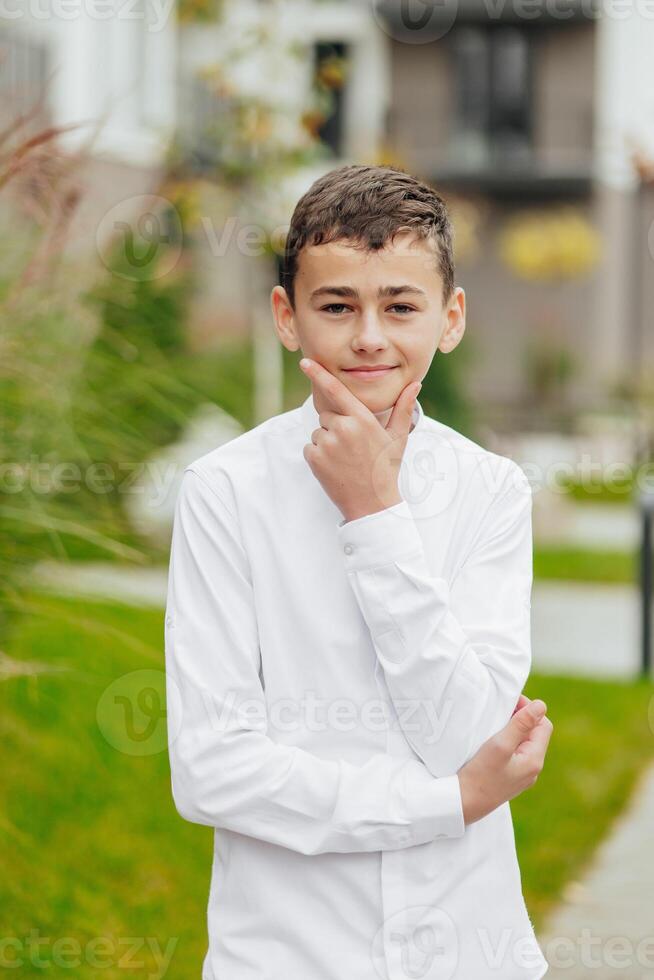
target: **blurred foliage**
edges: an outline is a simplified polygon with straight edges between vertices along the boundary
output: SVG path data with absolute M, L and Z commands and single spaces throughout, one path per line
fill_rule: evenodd
M 200 358 L 184 351 L 185 325 L 193 280 L 179 227 L 163 213 L 160 238 L 144 251 L 131 226 L 120 223 L 116 240 L 102 251 L 106 269 L 100 276 L 62 258 L 66 228 L 79 195 L 75 180 L 76 159 L 59 152 L 54 136 L 47 139 L 48 154 L 41 152 L 45 137 L 36 134 L 17 141 L 18 169 L 9 153 L 0 185 L 15 191 L 0 202 L 0 253 L 3 257 L 0 285 L 1 334 L 0 339 L 0 399 L 3 415 L 0 443 L 0 637 L 21 604 L 31 565 L 42 559 L 96 558 L 148 563 L 153 549 L 131 529 L 121 503 L 144 460 L 155 450 L 178 438 L 210 387 L 216 401 L 221 396 L 221 373 L 216 358 L 214 384 L 197 384 Z M 229 386 L 237 358 L 226 358 L 222 379 Z M 176 218 L 186 213 L 176 196 L 174 206 Z M 241 415 L 249 393 L 246 385 L 240 397 Z M 38 222 L 33 217 L 34 194 L 39 199 Z
M 585 503 L 636 504 L 639 491 L 647 486 L 654 486 L 654 462 L 640 466 L 638 470 L 612 479 L 595 477 L 581 479 L 563 475 L 559 477 L 559 484 L 567 490 L 573 499 Z
M 283 98 L 277 81 L 288 73 L 289 65 L 308 57 L 309 46 L 287 36 L 282 29 L 283 0 L 269 0 L 260 6 L 255 19 L 249 24 L 238 23 L 237 29 L 230 21 L 227 10 L 222 10 L 221 49 L 217 51 L 215 63 L 204 67 L 194 79 L 197 87 L 194 102 L 205 107 L 189 127 L 183 125 L 170 154 L 170 170 L 179 174 L 199 173 L 230 189 L 233 196 L 232 210 L 251 210 L 262 187 L 274 188 L 279 180 L 330 156 L 328 150 L 316 136 L 315 127 L 330 110 L 338 75 L 344 72 L 344 66 L 332 64 L 324 78 L 318 79 L 309 101 Z M 266 77 L 268 85 L 255 87 L 243 81 L 241 71 L 244 65 L 255 68 L 259 78 Z
M 223 13 L 224 0 L 177 0 L 176 8 L 178 23 L 183 24 L 197 23 L 202 24 L 212 23 L 219 20 Z
M 577 361 L 569 348 L 546 334 L 542 334 L 531 338 L 526 343 L 523 361 L 524 367 L 524 374 L 530 397 L 538 401 L 541 408 L 545 409 L 553 404 L 559 409 L 564 409 L 569 384 L 577 370 Z
M 464 379 L 466 368 L 474 357 L 474 344 L 471 338 L 467 342 L 465 335 L 458 347 L 448 353 L 437 350 L 423 383 L 418 397 L 425 414 L 473 439 L 475 438 L 476 417 L 473 406 L 466 393 Z
M 119 275 L 128 265 L 123 246 L 117 247 L 112 271 L 118 273 L 108 276 L 86 294 L 85 299 L 96 312 L 100 327 L 87 351 L 73 396 L 73 425 L 82 435 L 89 458 L 102 458 L 111 465 L 140 461 L 153 446 L 172 441 L 186 423 L 189 413 L 197 403 L 197 394 L 178 381 L 173 367 L 175 357 L 183 350 L 186 309 L 190 298 L 191 280 L 187 271 L 155 280 L 147 278 L 147 269 L 132 269 L 132 279 Z M 111 441 L 107 443 L 107 427 L 111 420 Z
M 601 238 L 580 210 L 568 206 L 554 210 L 527 209 L 510 218 L 498 236 L 500 254 L 503 260 L 516 275 L 529 280 L 547 280 L 573 278 L 588 273 L 595 265 L 600 255 Z
M 171 356 L 176 348 L 175 328 L 183 316 L 186 287 L 180 284 L 137 283 L 110 278 L 90 294 L 89 305 L 95 307 L 96 318 L 74 292 L 33 286 L 22 292 L 3 328 L 5 355 L 0 376 L 0 395 L 4 419 L 0 451 L 5 470 L 14 474 L 10 487 L 6 476 L 0 499 L 0 548 L 5 608 L 18 600 L 19 574 L 40 558 L 66 559 L 82 553 L 137 562 L 147 561 L 147 551 L 132 532 L 121 509 L 121 495 L 138 465 L 153 448 L 171 440 L 183 427 L 199 399 L 195 391 L 176 379 Z

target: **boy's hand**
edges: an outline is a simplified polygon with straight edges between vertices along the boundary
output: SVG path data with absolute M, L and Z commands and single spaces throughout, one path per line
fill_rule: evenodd
M 326 492 L 348 521 L 382 510 L 402 501 L 398 486 L 398 476 L 409 431 L 416 398 L 421 386 L 419 382 L 411 382 L 400 393 L 385 429 L 372 412 L 337 378 L 316 361 L 303 358 L 300 365 L 321 395 L 320 400 L 330 408 L 319 413 L 321 427 L 313 431 L 310 443 L 303 448 L 304 457 Z
M 485 742 L 474 756 L 458 772 L 465 821 L 466 825 L 483 817 L 505 802 L 513 798 L 534 784 L 543 767 L 545 755 L 553 728 L 552 723 L 544 713 L 539 713 L 539 704 L 546 712 L 546 705 L 540 700 L 531 701 L 522 694 L 513 715 L 503 729 Z

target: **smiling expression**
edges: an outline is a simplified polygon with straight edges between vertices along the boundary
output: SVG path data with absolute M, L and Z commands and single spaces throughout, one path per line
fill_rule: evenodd
M 446 305 L 442 299 L 442 283 L 432 245 L 408 231 L 397 234 L 393 243 L 378 251 L 365 251 L 344 240 L 304 247 L 298 257 L 294 311 L 282 286 L 273 287 L 271 302 L 277 334 L 286 348 L 293 351 L 300 349 L 304 355 L 317 361 L 333 374 L 385 423 L 401 391 L 413 380 L 423 381 L 437 349 L 447 353 L 459 344 L 465 328 L 465 294 L 458 286 Z

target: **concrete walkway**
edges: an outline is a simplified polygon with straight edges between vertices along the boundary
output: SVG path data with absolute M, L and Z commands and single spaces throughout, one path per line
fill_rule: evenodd
M 532 592 L 532 649 L 534 670 L 606 677 L 633 677 L 639 669 L 640 613 L 638 593 L 634 586 L 593 584 L 573 582 L 535 581 Z M 110 563 L 71 564 L 42 562 L 31 575 L 43 585 L 60 592 L 112 598 L 131 604 L 164 607 L 166 599 L 167 568 L 127 568 Z
M 654 765 L 642 773 L 630 805 L 619 817 L 612 832 L 596 850 L 590 867 L 580 881 L 569 883 L 563 900 L 537 937 L 550 966 L 546 976 L 547 980 L 654 980 Z
M 165 607 L 167 586 L 167 568 L 126 566 L 118 563 L 105 562 L 64 562 L 42 561 L 33 567 L 30 574 L 31 581 L 40 586 L 61 594 L 65 594 L 112 599 L 131 605 Z
M 604 677 L 633 677 L 639 670 L 641 637 L 640 626 L 641 613 L 638 588 L 632 585 L 552 581 L 535 581 L 532 590 L 532 647 L 534 668 L 546 672 L 556 672 Z

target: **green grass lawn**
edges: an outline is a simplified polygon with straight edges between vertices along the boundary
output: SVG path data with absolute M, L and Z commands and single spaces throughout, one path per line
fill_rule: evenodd
M 574 500 L 585 503 L 595 503 L 623 505 L 633 505 L 641 490 L 650 485 L 654 476 L 654 465 L 650 463 L 642 463 L 636 472 L 632 472 L 606 480 L 594 478 L 579 479 L 563 478 L 559 479 L 559 485 L 568 491 Z
M 15 624 L 5 652 L 32 672 L 11 675 L 6 664 L 0 690 L 0 723 L 4 748 L 0 829 L 7 866 L 0 877 L 0 926 L 2 937 L 15 936 L 24 944 L 32 929 L 43 942 L 38 951 L 42 959 L 71 964 L 79 956 L 74 976 L 130 979 L 167 975 L 175 980 L 198 980 L 206 945 L 206 911 L 212 852 L 212 830 L 183 821 L 171 800 L 162 703 L 164 674 L 162 612 L 33 594 L 32 605 Z M 544 770 L 534 788 L 512 802 L 525 897 L 537 930 L 566 882 L 578 876 L 628 796 L 639 770 L 654 757 L 654 738 L 648 726 L 648 706 L 654 687 L 644 683 L 619 683 L 533 675 L 525 693 L 546 700 L 555 729 Z M 72 976 L 70 966 L 53 964 L 47 971 L 28 965 L 12 970 L 12 976 Z M 136 711 L 129 739 L 124 735 L 131 690 Z M 172 956 L 167 970 L 159 968 L 152 948 L 162 957 Z M 136 702 L 135 692 L 147 690 L 147 700 Z M 151 945 L 138 945 L 132 937 L 140 937 Z M 29 963 L 26 945 L 20 954 Z
M 621 584 L 638 582 L 639 573 L 639 555 L 628 551 L 591 550 L 574 547 L 554 547 L 534 546 L 533 555 L 533 570 L 535 579 L 568 580 Z

